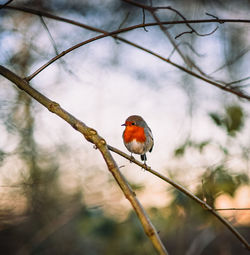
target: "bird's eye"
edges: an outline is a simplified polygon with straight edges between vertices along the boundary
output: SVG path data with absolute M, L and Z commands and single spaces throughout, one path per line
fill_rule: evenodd
M 131 125 L 135 125 L 134 121 L 133 123 L 132 121 Z

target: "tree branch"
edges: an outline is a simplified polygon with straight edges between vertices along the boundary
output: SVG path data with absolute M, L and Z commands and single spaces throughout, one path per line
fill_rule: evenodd
M 243 210 L 247 211 L 250 210 L 250 208 L 216 208 L 213 210 L 218 211 L 238 211 Z
M 173 186 L 180 191 L 195 201 L 199 204 L 205 209 L 212 214 L 230 230 L 240 241 L 245 247 L 246 249 L 250 250 L 250 245 L 246 239 L 224 218 L 217 213 L 215 209 L 214 209 L 204 201 L 199 198 L 193 194 L 188 190 L 186 188 L 175 182 L 169 178 L 161 174 L 142 163 L 133 158 L 131 158 L 131 156 L 126 154 L 118 149 L 108 145 L 108 149 L 136 164 L 137 165 L 151 173 L 161 179 Z
M 93 31 L 99 32 L 105 34 L 99 38 L 95 38 L 89 39 L 92 41 L 103 38 L 106 36 L 112 36 L 112 37 L 130 45 L 137 48 L 142 50 L 166 62 L 187 73 L 210 84 L 215 86 L 221 89 L 236 95 L 242 98 L 244 98 L 250 101 L 250 96 L 241 91 L 236 89 L 236 87 L 232 88 L 223 84 L 221 84 L 215 81 L 210 79 L 204 75 L 200 75 L 193 72 L 173 62 L 168 59 L 163 57 L 156 53 L 141 46 L 127 40 L 117 35 L 117 33 L 125 32 L 125 30 L 120 29 L 110 33 L 104 30 L 83 24 L 79 22 L 68 19 L 61 17 L 48 13 L 41 11 L 30 9 L 31 8 L 22 7 L 6 6 L 5 8 L 14 10 L 23 11 L 29 13 L 31 13 L 35 15 L 42 16 L 64 22 L 71 24 Z M 161 24 L 174 24 L 197 23 L 207 23 L 216 22 L 220 23 L 229 22 L 242 23 L 240 22 L 250 23 L 250 20 L 238 19 L 220 19 L 216 18 L 211 20 L 189 20 L 161 22 Z M 126 28 L 126 32 L 127 31 L 137 28 L 148 26 L 152 26 L 159 25 L 158 23 L 149 23 L 147 24 L 141 24 L 133 26 Z M 41 67 L 31 75 L 25 79 L 30 80 L 37 74 L 41 71 Z M 57 60 L 53 58 L 47 65 L 52 63 Z M 90 42 L 89 40 L 77 47 L 79 47 Z M 65 54 L 62 52 L 59 58 Z
M 173 45 L 174 49 L 175 50 L 176 50 L 188 67 L 194 66 L 194 65 L 188 56 L 185 56 L 179 48 L 170 34 L 167 30 L 163 25 L 158 17 L 155 13 L 156 12 L 152 11 L 150 12 L 153 17 L 157 23 L 158 23 L 160 28 L 162 31 L 166 36 L 169 40 L 172 45 Z
M 89 30 L 96 31 L 97 31 L 101 33 L 104 31 L 101 29 L 95 28 L 91 26 L 69 19 L 55 15 L 51 14 L 47 12 L 33 9 L 21 6 L 12 6 L 6 5 L 8 6 L 2 5 L 0 3 L 0 8 L 12 10 L 22 11 L 27 13 L 31 13 L 35 15 L 42 16 L 60 21 L 83 27 Z M 250 19 L 220 19 L 216 17 L 217 18 L 209 19 L 199 19 L 191 20 L 185 19 L 187 20 L 169 21 L 162 21 L 161 23 L 165 25 L 176 25 L 185 24 L 190 23 L 188 24 L 193 24 L 198 23 L 196 24 L 203 23 L 221 23 L 219 24 L 226 23 L 250 23 Z M 145 26 L 156 26 L 159 24 L 155 22 L 151 22 L 151 23 L 140 24 L 138 28 Z M 161 7 L 149 7 L 152 8 L 157 8 L 159 9 Z M 165 7 L 164 9 L 168 8 L 169 10 L 169 7 Z
M 80 132 L 84 136 L 86 140 L 94 144 L 101 153 L 104 159 L 109 170 L 113 176 L 123 192 L 125 196 L 129 201 L 134 209 L 137 215 L 140 220 L 146 234 L 148 236 L 158 253 L 162 255 L 167 254 L 167 252 L 159 237 L 159 236 L 155 228 L 151 222 L 147 214 L 137 198 L 135 192 L 131 188 L 125 178 L 120 171 L 108 148 L 106 141 L 102 137 L 98 135 L 97 131 L 89 127 L 62 108 L 61 108 L 59 104 L 53 101 L 46 97 L 35 89 L 30 86 L 26 80 L 21 78 L 9 70 L 4 67 L 0 65 L 0 73 L 7 79 L 11 81 L 19 88 L 24 91 L 45 107 L 50 111 L 58 116 L 67 122 L 75 129 Z
M 3 9 L 1 8 L 7 7 L 8 3 L 9 4 L 14 0 L 10 0 L 5 3 L 6 4 L 0 5 L 0 9 Z
M 176 13 L 179 17 L 181 17 L 184 21 L 188 21 L 187 20 L 183 14 L 179 11 L 175 9 L 170 6 L 154 7 L 141 4 L 138 3 L 131 0 L 123 0 L 123 1 L 135 6 L 142 8 L 143 10 L 145 9 L 149 11 L 155 17 L 156 15 L 154 14 L 156 10 L 162 9 L 166 10 L 166 9 Z M 186 26 L 191 30 L 189 31 L 183 32 L 176 36 L 175 39 L 176 39 L 184 34 L 189 33 L 194 33 L 198 36 L 206 36 L 210 35 L 216 31 L 218 27 L 215 28 L 212 32 L 204 34 L 202 34 L 198 32 L 187 22 L 185 22 Z M 213 16 L 218 22 L 218 18 Z M 210 16 L 212 16 L 211 14 Z

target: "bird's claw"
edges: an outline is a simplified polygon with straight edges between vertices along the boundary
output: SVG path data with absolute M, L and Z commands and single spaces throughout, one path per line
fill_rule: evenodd
M 143 163 L 145 164 L 143 164 L 145 168 L 142 169 L 146 170 L 150 170 L 152 168 L 146 164 L 146 162 Z
M 135 159 L 132 154 L 130 157 L 130 162 L 131 164 L 134 159 L 135 161 Z

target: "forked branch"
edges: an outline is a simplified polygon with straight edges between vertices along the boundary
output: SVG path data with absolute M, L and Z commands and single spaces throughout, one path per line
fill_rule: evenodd
M 164 255 L 168 254 L 155 228 L 151 222 L 146 212 L 140 203 L 132 189 L 125 178 L 120 171 L 108 148 L 106 141 L 102 137 L 98 135 L 97 131 L 89 127 L 62 108 L 59 104 L 53 101 L 46 97 L 35 89 L 31 87 L 27 81 L 23 79 L 4 67 L 0 65 L 0 74 L 15 84 L 19 88 L 24 91 L 37 101 L 44 106 L 50 111 L 54 113 L 67 122 L 75 129 L 80 132 L 84 136 L 86 140 L 94 144 L 99 151 L 102 155 L 109 170 L 120 187 L 123 192 L 125 196 L 129 201 L 134 209 L 144 229 L 144 231 L 151 241 L 153 245 L 160 255 Z

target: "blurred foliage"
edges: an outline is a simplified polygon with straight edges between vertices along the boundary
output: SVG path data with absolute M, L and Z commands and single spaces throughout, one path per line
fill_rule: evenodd
M 188 148 L 192 148 L 196 149 L 201 153 L 202 153 L 204 148 L 209 144 L 211 143 L 209 142 L 211 141 L 207 140 L 200 142 L 195 142 L 190 140 L 186 140 L 182 145 L 175 149 L 174 154 L 174 156 L 179 157 L 183 156 Z
M 234 137 L 238 134 L 237 133 L 241 131 L 244 126 L 244 124 L 246 117 L 241 106 L 232 104 L 234 105 L 230 105 L 226 106 L 224 112 L 222 113 L 213 112 L 209 113 L 209 116 L 217 126 L 221 128 L 226 131 L 229 136 Z M 205 148 L 212 143 L 212 140 L 206 140 L 198 142 L 188 139 L 184 142 L 184 143 L 176 148 L 174 152 L 174 156 L 179 157 L 183 157 L 186 151 L 186 150 L 192 148 L 199 151 L 201 154 Z M 221 143 L 219 146 L 220 149 L 225 155 L 228 154 L 228 148 L 224 147 Z
M 20 214 L 16 213 L 14 205 L 10 210 L 7 203 L 0 208 L 0 254 L 16 254 L 21 251 L 25 254 L 55 254 L 122 255 L 151 255 L 156 253 L 143 231 L 138 219 L 133 212 L 129 212 L 126 218 L 120 219 L 108 214 L 105 210 L 100 207 L 92 208 L 84 202 L 84 191 L 75 189 L 74 194 L 69 194 L 59 182 L 60 174 L 59 149 L 54 151 L 54 155 L 45 152 L 35 141 L 34 134 L 37 119 L 32 101 L 24 92 L 15 89 L 10 96 L 9 90 L 1 99 L 0 104 L 1 123 L 6 129 L 7 133 L 16 136 L 17 144 L 13 150 L 7 152 L 5 148 L 0 148 L 0 166 L 5 168 L 5 162 L 13 156 L 17 157 L 20 163 L 20 173 L 16 189 L 9 191 L 10 202 L 17 202 L 15 195 L 25 198 L 25 208 Z M 218 227 L 218 223 L 215 218 L 193 201 L 176 189 L 172 189 L 166 196 L 172 195 L 171 203 L 161 208 L 148 208 L 149 214 L 170 254 L 219 254 L 247 254 L 238 241 L 223 227 Z M 23 77 L 29 74 L 32 68 L 56 53 L 36 40 L 41 32 L 40 20 L 36 17 L 28 14 L 1 9 L 0 22 L 0 36 L 1 64 L 8 66 Z M 120 1 L 71 1 L 25 0 L 18 3 L 36 9 L 71 17 L 79 17 L 91 20 L 91 25 L 96 24 L 101 28 L 110 31 L 117 29 L 123 23 L 123 27 L 142 22 L 143 14 L 138 8 Z M 200 177 L 203 183 L 196 188 L 195 194 L 202 199 L 206 199 L 209 204 L 214 207 L 215 200 L 221 194 L 228 194 L 232 197 L 240 186 L 249 182 L 248 174 L 238 171 L 231 171 L 226 164 L 226 160 L 231 154 L 231 147 L 227 144 L 219 144 L 218 147 L 224 156 L 219 165 L 208 167 Z M 227 39 L 222 42 L 226 44 L 224 56 L 227 66 L 228 74 L 236 76 L 243 62 L 234 61 L 249 50 L 240 53 L 238 49 L 247 49 L 243 31 L 227 24 L 226 28 L 220 28 L 217 32 L 228 34 Z M 247 117 L 240 105 L 233 104 L 225 107 L 223 111 L 209 113 L 211 120 L 227 135 L 232 139 L 236 139 L 239 132 L 243 129 Z M 231 17 L 230 8 L 236 4 L 238 11 L 249 8 L 249 2 L 243 1 L 232 2 L 196 0 L 183 4 L 183 1 L 172 1 L 188 18 L 193 16 L 197 6 L 220 13 L 221 10 L 225 11 L 224 15 Z M 210 140 L 196 141 L 188 139 L 173 151 L 178 160 L 185 156 L 191 148 L 201 154 L 215 141 Z M 77 41 L 90 32 L 76 33 L 72 31 L 70 38 L 67 28 L 65 34 L 57 37 L 58 45 L 64 49 L 69 41 L 74 39 Z M 163 19 L 168 20 L 174 18 L 176 14 L 163 11 L 158 15 Z M 250 241 L 249 227 L 240 227 L 240 232 Z M 145 186 L 137 183 L 132 185 L 133 189 L 137 192 L 143 192 Z M 172 26 L 171 34 L 176 35 L 183 31 L 180 27 Z M 149 78 L 150 74 L 136 70 L 132 70 L 140 77 Z M 4 42 L 9 35 L 16 39 L 14 45 Z M 11 98 L 2 109 L 3 103 L 7 96 Z M 195 45 L 196 37 L 192 35 L 192 45 Z M 155 5 L 162 5 L 162 1 L 154 1 Z M 146 16 L 146 21 L 152 21 L 152 17 Z M 11 180 L 7 179 L 6 185 L 11 184 Z M 148 5 L 150 1 L 139 1 Z M 182 46 L 190 44 L 184 40 Z M 111 62 L 119 65 L 119 60 Z M 249 156 L 249 149 L 244 151 Z M 185 50 L 189 53 L 188 46 Z
M 193 140 L 188 139 L 181 145 L 176 148 L 174 152 L 174 157 L 184 157 L 188 149 L 193 149 L 198 152 L 202 154 L 203 150 L 210 145 L 215 144 L 221 153 L 222 154 L 222 158 L 219 163 L 212 167 L 208 166 L 207 170 L 199 177 L 202 181 L 202 185 L 197 189 L 197 196 L 203 199 L 206 199 L 207 203 L 213 207 L 215 202 L 216 198 L 223 193 L 232 196 L 234 195 L 236 190 L 241 186 L 249 183 L 249 178 L 246 172 L 242 172 L 237 169 L 235 174 L 227 164 L 228 158 L 232 157 L 231 146 L 227 142 L 226 144 L 220 143 L 219 144 L 211 138 L 212 139 L 199 142 L 191 141 Z M 236 135 L 243 129 L 246 117 L 241 106 L 233 104 L 225 107 L 224 111 L 220 113 L 214 112 L 208 113 L 209 117 L 213 120 L 214 124 L 222 129 L 233 141 L 237 142 Z M 176 196 L 176 201 L 178 204 L 178 196 Z
M 3 161 L 6 155 L 6 153 L 2 150 L 0 150 L 0 167 L 1 165 L 1 164 Z
M 245 121 L 244 113 L 242 109 L 243 108 L 238 105 L 230 105 L 225 108 L 225 112 L 220 114 L 219 113 L 211 112 L 209 115 L 216 125 L 226 130 L 230 136 L 235 136 L 237 132 L 239 132 L 242 128 L 244 125 L 244 119 Z
M 213 169 L 209 169 L 201 176 L 202 182 L 203 180 L 202 184 L 197 191 L 198 196 L 203 198 L 206 199 L 207 203 L 213 207 L 214 207 L 214 203 L 216 198 L 223 193 L 228 195 L 233 196 L 236 191 L 241 185 L 248 184 L 249 180 L 249 179 L 246 173 L 243 173 L 233 174 L 226 169 L 224 165 L 221 165 L 217 166 Z

